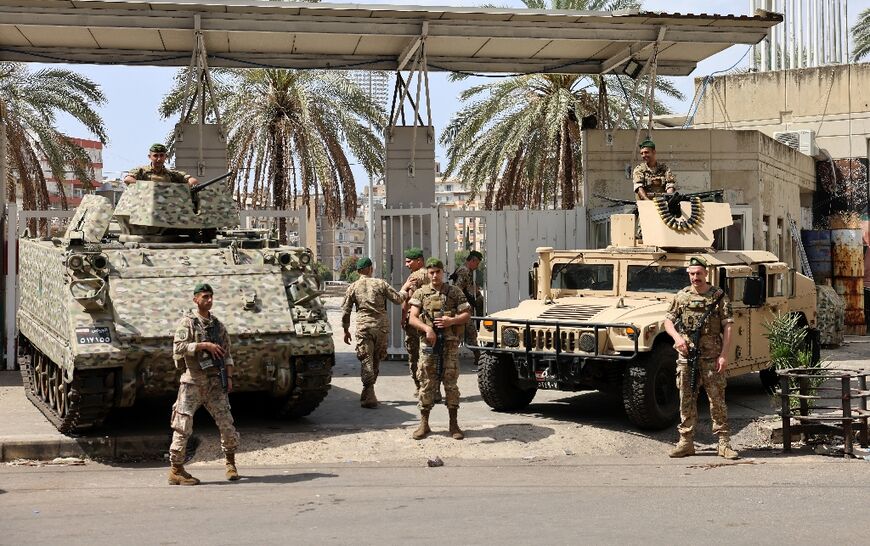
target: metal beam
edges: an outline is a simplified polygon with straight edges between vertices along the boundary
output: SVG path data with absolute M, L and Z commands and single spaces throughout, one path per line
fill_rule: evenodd
M 412 57 L 417 51 L 425 40 L 428 34 L 428 21 L 424 21 L 422 25 L 420 36 L 412 40 L 406 47 L 399 56 L 396 71 L 402 71 L 404 68 Z
M 655 46 L 657 42 L 652 42 L 647 44 L 633 44 L 627 47 L 623 50 L 607 59 L 601 62 L 600 69 L 600 74 L 605 74 L 622 65 L 631 58 L 646 54 L 652 50 Z M 666 46 L 674 42 L 664 42 L 660 45 Z

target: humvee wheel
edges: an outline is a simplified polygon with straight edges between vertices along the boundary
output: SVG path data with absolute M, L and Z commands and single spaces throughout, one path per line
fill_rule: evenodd
M 654 346 L 652 351 L 642 358 L 627 365 L 623 380 L 623 401 L 625 410 L 629 420 L 638 427 L 644 429 L 662 429 L 674 423 L 679 416 L 679 392 L 676 381 L 676 351 L 666 343 L 659 343 Z
M 536 393 L 537 388 L 521 388 L 518 383 L 517 373 L 510 355 L 500 354 L 484 351 L 481 355 L 478 368 L 478 383 L 480 392 L 483 399 L 490 407 L 497 411 L 513 411 L 522 409 L 529 405 Z

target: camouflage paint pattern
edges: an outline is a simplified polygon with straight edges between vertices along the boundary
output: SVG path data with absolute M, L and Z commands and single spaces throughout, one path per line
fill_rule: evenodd
M 838 346 L 843 343 L 845 332 L 845 301 L 831 286 L 819 285 L 817 289 L 817 327 L 820 337 L 820 344 L 824 346 Z
M 123 225 L 129 225 L 130 233 L 135 233 L 137 227 L 167 227 L 189 229 L 233 227 L 239 224 L 238 210 L 229 193 L 216 186 L 212 186 L 198 193 L 199 209 L 195 211 L 189 185 L 185 184 L 140 180 L 126 187 L 115 209 L 114 216 Z
M 440 385 L 444 384 L 445 402 L 448 408 L 459 408 L 460 392 L 458 387 L 459 365 L 458 343 L 454 340 L 445 344 L 443 355 L 443 373 L 440 382 L 437 376 L 438 355 L 432 353 L 431 348 L 424 346 L 421 351 L 418 373 L 418 378 L 421 384 L 417 407 L 422 410 L 431 410 Z
M 651 192 L 657 194 L 664 193 L 670 189 L 675 189 L 675 177 L 669 168 L 664 163 L 658 162 L 654 168 L 651 168 L 644 162 L 635 167 L 632 174 L 633 190 L 636 196 L 639 189 L 643 187 L 648 196 Z M 652 180 L 657 177 L 660 180 Z
M 75 213 L 69 223 L 63 239 L 68 242 L 75 231 L 80 233 L 84 243 L 99 243 L 107 232 L 113 213 L 113 209 L 110 201 L 102 196 L 90 194 L 84 196 L 80 204 L 76 209 Z
M 374 386 L 379 375 L 379 362 L 387 358 L 387 352 L 388 338 L 389 334 L 388 329 L 384 329 L 374 326 L 357 327 L 356 334 L 356 342 L 355 349 L 356 355 L 360 362 L 361 367 L 360 372 L 363 386 Z
M 680 422 L 677 429 L 682 436 L 693 438 L 698 415 L 697 400 L 700 386 L 704 387 L 710 403 L 710 411 L 712 423 L 712 430 L 714 434 L 728 436 L 730 431 L 727 416 L 727 410 L 725 399 L 726 378 L 724 373 L 718 373 L 716 358 L 701 358 L 699 362 L 700 370 L 694 391 L 690 387 L 691 379 L 688 364 L 685 359 L 677 358 L 677 383 L 680 393 Z
M 173 407 L 170 424 L 173 432 L 170 448 L 170 463 L 175 464 L 184 464 L 186 445 L 193 431 L 193 416 L 200 407 L 204 406 L 214 420 L 219 430 L 221 447 L 225 454 L 234 454 L 239 446 L 239 435 L 235 428 L 227 395 L 223 390 L 219 378 L 213 375 L 199 379 L 183 378 L 179 386 L 177 399 Z

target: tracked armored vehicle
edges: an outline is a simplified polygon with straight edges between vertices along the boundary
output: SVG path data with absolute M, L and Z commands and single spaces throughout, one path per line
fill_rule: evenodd
M 566 391 L 601 390 L 621 395 L 628 419 L 640 428 L 659 429 L 676 422 L 679 412 L 679 395 L 676 382 L 676 352 L 663 324 L 673 295 L 689 284 L 686 269 L 692 256 L 702 256 L 708 264 L 708 282 L 723 288 L 733 303 L 734 323 L 727 376 L 731 377 L 767 369 L 771 362 L 764 324 L 777 313 L 795 313 L 810 330 L 810 339 L 816 339 L 816 289 L 811 279 L 794 271 L 769 251 L 719 251 L 712 249 L 714 231 L 732 224 L 729 204 L 689 199 L 670 208 L 660 200 L 638 202 L 638 213 L 643 239 L 636 237 L 635 214 L 611 215 L 611 245 L 601 250 L 557 250 L 547 247 L 537 249 L 538 260 L 530 274 L 530 298 L 516 307 L 483 318 L 478 340 L 482 354 L 477 378 L 484 402 L 498 411 L 518 411 L 529 404 L 539 389 Z
M 272 415 L 284 417 L 306 416 L 324 399 L 330 387 L 334 356 L 332 334 L 319 293 L 319 283 L 309 249 L 283 246 L 265 230 L 238 230 L 239 214 L 227 190 L 215 185 L 196 194 L 188 185 L 138 180 L 125 191 L 114 210 L 107 198 L 91 195 L 84 197 L 63 237 L 51 240 L 24 239 L 20 241 L 18 340 L 19 359 L 27 396 L 61 432 L 74 433 L 98 427 L 113 408 L 128 407 L 141 400 L 176 393 L 180 371 L 175 368 L 171 352 L 175 324 L 185 311 L 195 310 L 191 289 L 198 281 L 208 282 L 215 290 L 214 314 L 222 320 L 230 335 L 235 365 L 234 392 L 261 392 Z

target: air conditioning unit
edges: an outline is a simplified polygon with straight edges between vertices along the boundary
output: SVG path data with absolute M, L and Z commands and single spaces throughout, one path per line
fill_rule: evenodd
M 817 156 L 819 151 L 815 141 L 815 131 L 811 130 L 794 131 L 774 132 L 772 137 L 776 140 L 806 155 L 813 157 Z

